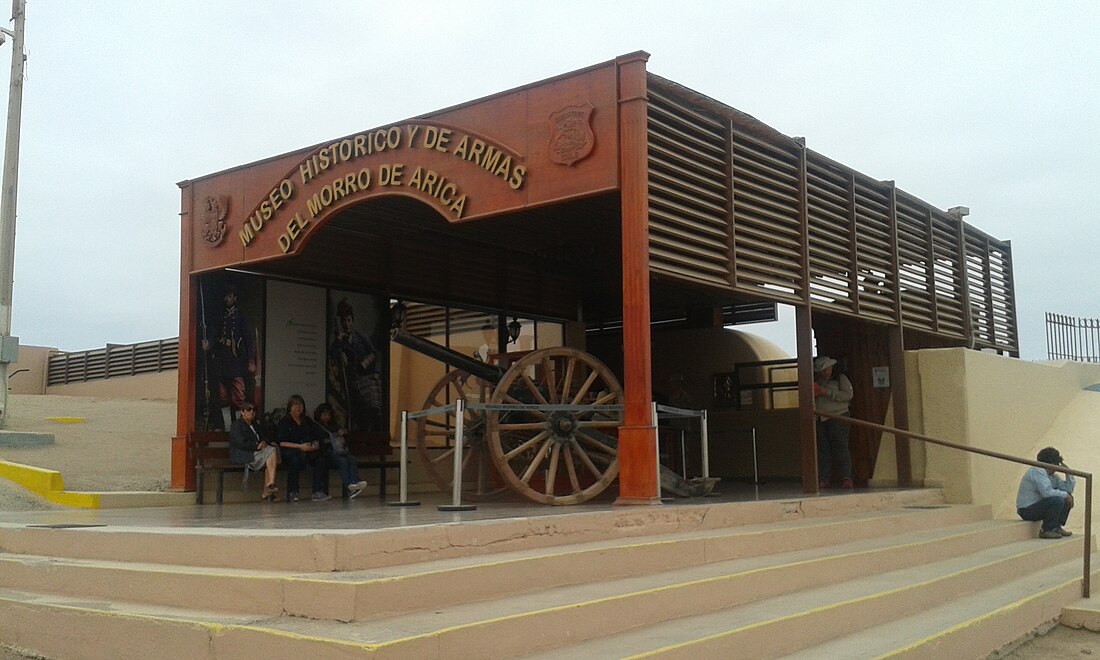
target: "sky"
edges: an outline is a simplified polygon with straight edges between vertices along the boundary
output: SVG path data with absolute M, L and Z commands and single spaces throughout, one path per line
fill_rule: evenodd
M 997 238 L 1012 240 L 1022 358 L 1046 358 L 1045 312 L 1100 318 L 1097 257 L 1100 242 L 1097 203 L 1088 201 L 1100 182 L 1100 2 L 779 1 L 440 1 L 436 2 L 167 0 L 101 2 L 28 0 L 12 330 L 22 343 L 75 350 L 172 337 L 179 333 L 179 182 L 537 81 L 641 50 L 649 52 L 649 70 L 732 106 L 791 136 L 805 136 L 810 148 L 876 179 L 895 179 L 898 187 L 940 208 L 969 206 L 968 222 Z M 779 344 L 794 351 L 789 323 L 775 334 Z M 0 62 L 11 57 L 11 41 L 0 47 Z

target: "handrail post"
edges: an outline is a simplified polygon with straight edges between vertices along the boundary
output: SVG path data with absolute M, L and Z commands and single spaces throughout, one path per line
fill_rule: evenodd
M 1091 541 L 1092 537 L 1091 530 L 1092 506 L 1092 477 L 1085 477 L 1086 487 L 1085 518 L 1084 559 L 1083 563 L 1084 569 L 1082 588 L 1083 598 L 1090 599 L 1091 565 Z
M 827 418 L 836 419 L 859 426 L 919 440 L 923 442 L 1029 466 L 1038 467 L 1055 472 L 1060 472 L 1085 479 L 1086 485 L 1084 561 L 1082 591 L 1084 599 L 1090 597 L 1091 550 L 1092 484 L 1092 473 L 1014 456 L 989 450 L 972 447 L 934 438 L 920 434 L 842 415 L 813 410 L 814 414 Z

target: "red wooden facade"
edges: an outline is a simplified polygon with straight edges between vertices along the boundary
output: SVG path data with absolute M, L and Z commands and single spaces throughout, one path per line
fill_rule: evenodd
M 800 384 L 810 402 L 810 327 L 817 329 L 823 349 L 860 352 L 847 327 L 866 327 L 895 370 L 893 382 L 903 381 L 902 348 L 936 344 L 994 348 L 1014 355 L 1017 345 L 1010 247 L 885 182 L 876 181 L 826 158 L 743 113 L 646 71 L 648 54 L 636 53 L 552 79 L 182 183 L 182 243 L 179 412 L 173 447 L 172 487 L 193 489 L 194 474 L 186 459 L 185 438 L 195 429 L 198 275 L 226 269 L 383 292 L 395 297 L 452 302 L 574 321 L 600 316 L 622 321 L 626 421 L 620 433 L 620 503 L 658 503 L 656 440 L 650 414 L 650 310 L 675 304 L 695 308 L 761 300 L 793 304 L 798 310 Z M 812 415 L 807 403 L 803 407 L 803 473 L 808 490 L 816 489 Z M 878 422 L 886 404 L 867 401 L 864 411 Z

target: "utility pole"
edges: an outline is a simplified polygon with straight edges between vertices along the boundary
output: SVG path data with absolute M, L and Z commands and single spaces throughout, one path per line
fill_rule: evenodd
M 16 209 L 22 96 L 25 61 L 24 44 L 25 0 L 12 0 L 12 19 L 15 31 L 0 27 L 0 44 L 7 36 L 12 39 L 12 54 L 3 170 L 2 191 L 0 195 L 0 428 L 6 428 L 9 416 L 7 380 L 10 365 L 18 359 L 18 338 L 11 335 L 12 302 L 16 223 Z

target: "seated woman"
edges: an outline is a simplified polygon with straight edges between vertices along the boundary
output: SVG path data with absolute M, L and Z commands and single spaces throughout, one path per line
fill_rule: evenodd
M 311 464 L 313 472 L 312 487 L 314 501 L 322 501 L 330 499 L 328 492 L 328 467 L 326 457 L 321 450 L 321 442 L 325 437 L 320 429 L 305 413 L 305 402 L 302 396 L 294 394 L 289 397 L 287 404 L 287 414 L 279 421 L 276 434 L 279 445 L 283 450 L 283 459 L 287 469 L 287 501 L 292 502 L 299 500 L 298 492 L 299 474 Z
M 349 451 L 346 440 L 347 431 L 336 424 L 334 409 L 329 403 L 322 403 L 315 410 L 314 419 L 327 435 L 328 439 L 328 459 L 338 470 L 343 486 L 345 498 L 352 499 L 360 495 L 367 485 L 366 481 L 359 480 L 357 469 L 357 460 Z
M 246 469 L 257 471 L 263 469 L 265 473 L 265 484 L 262 495 L 263 500 L 271 502 L 276 501 L 277 486 L 275 482 L 279 452 L 275 445 L 267 442 L 263 439 L 255 422 L 257 414 L 254 403 L 245 400 L 240 410 L 240 417 L 231 424 L 229 439 L 229 459 L 232 463 L 247 465 Z

